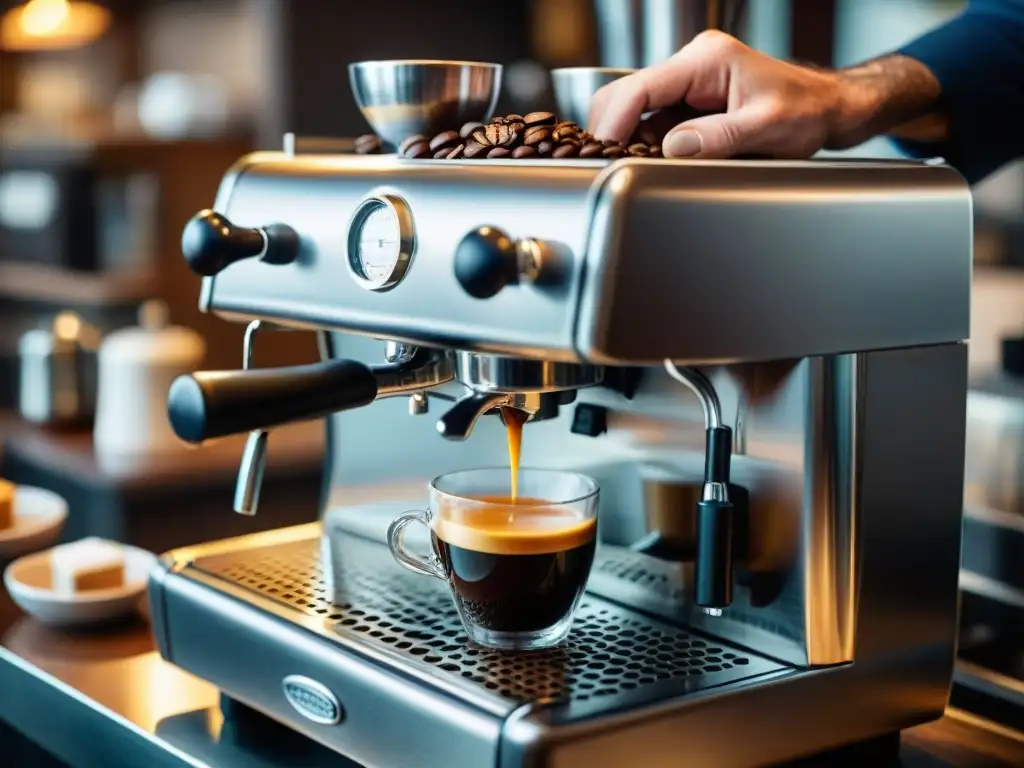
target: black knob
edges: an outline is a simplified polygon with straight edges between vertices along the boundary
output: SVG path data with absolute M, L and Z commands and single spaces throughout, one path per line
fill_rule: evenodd
M 1020 337 L 1011 337 L 1002 339 L 1002 367 L 1005 374 L 1010 377 L 1015 378 L 1024 378 L 1024 338 Z
M 514 241 L 502 231 L 492 227 L 482 227 L 464 236 L 457 247 L 454 256 L 454 269 L 456 278 L 465 291 L 474 298 L 483 299 L 492 297 L 509 284 L 518 283 L 518 266 Z
M 259 229 L 237 227 L 220 214 L 208 209 L 199 212 L 187 223 L 182 236 L 182 252 L 192 271 L 202 276 L 214 276 L 233 263 L 249 258 L 258 257 L 268 264 L 286 264 L 295 260 L 299 254 L 300 242 L 299 237 L 291 227 L 283 224 L 273 224 Z
M 168 394 L 168 414 L 171 425 L 178 437 L 190 443 L 200 443 L 207 439 L 275 427 L 283 424 L 319 418 L 337 412 L 367 405 L 375 400 L 377 393 L 377 380 L 372 370 L 360 362 L 348 360 L 331 360 L 302 366 L 235 371 L 208 371 L 180 377 L 173 382 Z

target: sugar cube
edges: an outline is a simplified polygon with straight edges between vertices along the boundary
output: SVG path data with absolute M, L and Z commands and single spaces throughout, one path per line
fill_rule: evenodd
M 67 596 L 80 592 L 114 588 L 122 586 L 125 580 L 125 561 L 122 549 L 115 544 L 96 538 L 87 538 L 76 542 L 55 547 L 51 554 L 51 564 L 53 589 L 59 594 Z
M 14 505 L 15 485 L 1 478 L 0 479 L 0 530 L 11 528 L 15 524 L 14 513 Z

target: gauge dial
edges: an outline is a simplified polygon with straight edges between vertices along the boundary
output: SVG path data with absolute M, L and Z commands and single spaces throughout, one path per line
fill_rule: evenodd
M 348 240 L 348 259 L 350 271 L 359 283 L 368 290 L 381 291 L 394 287 L 404 276 L 412 256 L 412 240 L 411 217 L 403 201 L 391 195 L 369 198 L 359 206 L 350 224 Z

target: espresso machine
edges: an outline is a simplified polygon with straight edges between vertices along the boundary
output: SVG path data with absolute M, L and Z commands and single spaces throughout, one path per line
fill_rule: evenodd
M 284 151 L 249 154 L 226 175 L 214 206 L 192 220 L 182 242 L 188 262 L 203 278 L 201 309 L 248 326 L 243 370 L 197 373 L 174 383 L 169 414 L 179 436 L 192 442 L 249 432 L 235 507 L 256 514 L 268 430 L 281 423 L 324 418 L 331 426 L 333 491 L 319 522 L 168 552 L 151 575 L 153 629 L 163 658 L 219 686 L 226 699 L 288 726 L 361 765 L 393 768 L 466 766 L 762 766 L 882 738 L 942 715 L 956 651 L 972 237 L 971 196 L 961 176 L 940 162 L 865 161 L 485 160 L 411 160 L 398 156 L 302 155 L 289 140 Z M 645 510 L 602 478 L 601 544 L 570 640 L 557 649 L 501 653 L 469 644 L 444 584 L 401 570 L 384 545 L 386 525 L 409 501 L 354 502 L 341 479 L 344 455 L 391 464 L 404 446 L 452 469 L 504 449 L 497 413 L 503 405 L 525 411 L 524 459 L 547 466 L 651 458 L 696 470 L 701 511 L 679 505 L 680 535 L 663 547 L 656 529 L 627 541 L 620 533 Z M 405 135 L 487 118 L 500 88 L 500 66 L 457 62 L 397 62 L 352 66 L 354 95 L 375 132 L 396 146 Z M 323 361 L 301 367 L 259 369 L 248 365 L 253 346 L 276 329 L 317 333 Z M 359 361 L 341 353 L 361 337 L 373 358 Z

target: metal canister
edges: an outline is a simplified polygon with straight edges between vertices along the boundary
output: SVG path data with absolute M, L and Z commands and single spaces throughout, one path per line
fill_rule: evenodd
M 19 341 L 19 412 L 24 419 L 34 423 L 55 426 L 84 426 L 90 424 L 95 411 L 96 393 L 96 356 L 99 333 L 73 312 L 62 312 L 53 319 L 52 325 L 27 331 Z

